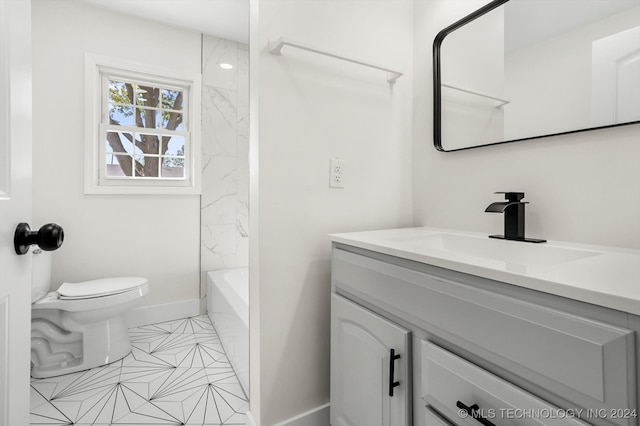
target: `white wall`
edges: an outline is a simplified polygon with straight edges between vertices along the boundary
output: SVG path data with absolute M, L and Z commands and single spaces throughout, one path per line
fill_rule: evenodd
M 413 169 L 415 224 L 493 233 L 502 232 L 503 215 L 484 213 L 485 206 L 500 199 L 493 191 L 525 191 L 527 202 L 526 231 L 528 236 L 577 242 L 640 248 L 640 129 L 638 125 L 588 132 L 451 153 L 436 152 L 432 144 L 431 56 L 422 48 L 430 44 L 438 31 L 486 2 L 473 0 L 448 1 L 434 0 L 415 2 L 415 82 Z
M 329 334 L 330 246 L 327 233 L 408 226 L 412 223 L 410 158 L 412 91 L 412 1 L 302 1 L 272 0 L 253 4 L 252 19 L 251 58 L 251 102 L 259 102 L 259 130 L 253 120 L 258 119 L 253 104 L 251 118 L 251 318 L 251 412 L 260 425 L 268 426 L 324 404 L 329 400 Z M 285 47 L 281 58 L 267 52 L 267 41 L 281 36 L 392 67 L 406 73 L 393 87 L 388 86 L 384 72 Z M 340 156 L 345 162 L 345 189 L 329 189 L 329 159 Z
M 64 281 L 78 281 L 117 275 L 141 275 L 149 278 L 150 292 L 142 304 L 151 305 L 199 298 L 199 196 L 112 196 L 83 194 L 84 143 L 83 102 L 84 53 L 88 52 L 117 57 L 168 67 L 183 67 L 198 74 L 200 70 L 200 34 L 177 29 L 115 14 L 68 0 L 33 0 L 34 118 L 33 171 L 34 228 L 51 221 L 58 223 L 65 228 L 65 244 L 54 256 L 52 288 L 56 288 Z

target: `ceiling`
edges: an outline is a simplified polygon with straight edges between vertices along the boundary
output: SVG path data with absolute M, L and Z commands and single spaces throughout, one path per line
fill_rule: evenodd
M 121 13 L 193 30 L 215 36 L 248 44 L 249 34 L 249 0 L 77 0 L 82 2 Z

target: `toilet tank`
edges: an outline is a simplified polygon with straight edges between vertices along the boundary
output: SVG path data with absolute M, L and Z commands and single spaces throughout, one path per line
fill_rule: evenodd
M 37 247 L 31 250 L 32 256 L 32 292 L 31 299 L 32 303 L 41 298 L 49 292 L 52 263 L 52 252 L 43 251 Z

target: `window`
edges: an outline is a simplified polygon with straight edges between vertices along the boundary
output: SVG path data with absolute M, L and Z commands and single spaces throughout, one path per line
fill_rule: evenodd
M 154 68 L 142 69 L 139 65 L 87 56 L 86 72 L 87 169 L 85 177 L 85 193 L 132 194 L 156 194 L 198 193 L 199 145 L 197 138 L 198 132 L 195 124 L 199 122 L 199 76 L 190 78 L 174 71 L 161 71 Z

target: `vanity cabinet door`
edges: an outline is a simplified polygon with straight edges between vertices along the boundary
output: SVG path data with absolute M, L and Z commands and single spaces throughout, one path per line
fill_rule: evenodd
M 331 311 L 331 426 L 403 426 L 409 424 L 410 383 L 408 379 L 409 356 L 409 331 L 338 295 L 332 294 Z

